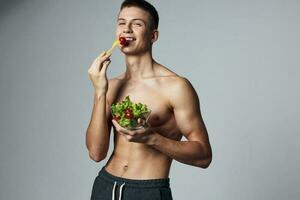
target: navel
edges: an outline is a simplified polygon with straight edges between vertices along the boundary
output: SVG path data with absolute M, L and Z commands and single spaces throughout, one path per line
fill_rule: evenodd
M 123 165 L 123 171 L 120 177 L 124 177 L 123 176 L 128 169 L 128 165 Z
M 127 171 L 128 167 L 128 165 L 124 165 L 123 168 L 124 171 Z

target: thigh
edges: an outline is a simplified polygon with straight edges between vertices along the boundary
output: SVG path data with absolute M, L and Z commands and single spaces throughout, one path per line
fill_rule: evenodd
M 125 188 L 123 191 L 122 200 L 172 200 L 172 196 L 170 188 L 130 188 L 125 186 Z
M 162 187 L 164 188 L 159 188 L 161 200 L 173 200 L 171 189 L 170 187 Z

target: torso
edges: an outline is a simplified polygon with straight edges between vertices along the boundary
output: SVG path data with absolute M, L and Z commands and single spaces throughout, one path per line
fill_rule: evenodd
M 163 67 L 159 67 L 160 71 L 159 75 L 136 82 L 132 81 L 126 81 L 122 73 L 122 75 L 109 81 L 109 88 L 107 94 L 108 103 L 110 108 L 112 103 L 120 102 L 122 100 L 129 94 L 131 101 L 138 103 L 139 102 L 146 104 L 151 109 L 151 113 L 148 122 L 155 129 L 157 133 L 171 139 L 179 141 L 181 140 L 182 136 L 176 124 L 172 108 L 169 103 L 169 97 L 168 93 L 172 83 L 180 78 L 179 76 Z M 129 142 L 114 129 L 114 150 L 110 158 L 106 164 L 105 169 L 112 174 L 120 177 L 132 179 L 150 179 L 165 178 L 169 177 L 169 173 L 172 161 L 172 159 L 154 148 L 142 143 Z

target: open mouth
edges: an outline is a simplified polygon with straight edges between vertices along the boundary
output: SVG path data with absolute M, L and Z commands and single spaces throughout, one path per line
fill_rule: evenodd
M 136 40 L 136 38 L 132 37 L 128 37 L 120 36 L 119 38 L 120 44 L 121 46 L 126 47 L 127 46 L 132 42 Z
M 136 39 L 132 37 L 125 37 L 126 39 L 126 41 L 131 41 L 129 42 L 134 41 L 136 40 Z

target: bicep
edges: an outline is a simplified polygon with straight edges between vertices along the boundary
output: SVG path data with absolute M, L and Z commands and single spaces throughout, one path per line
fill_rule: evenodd
M 177 83 L 173 89 L 172 96 L 171 105 L 173 108 L 174 114 L 176 121 L 178 127 L 183 135 L 190 141 L 196 141 L 203 142 L 207 141 L 207 131 L 201 115 L 200 105 L 199 98 L 195 90 L 191 84 L 187 79 L 183 78 Z

